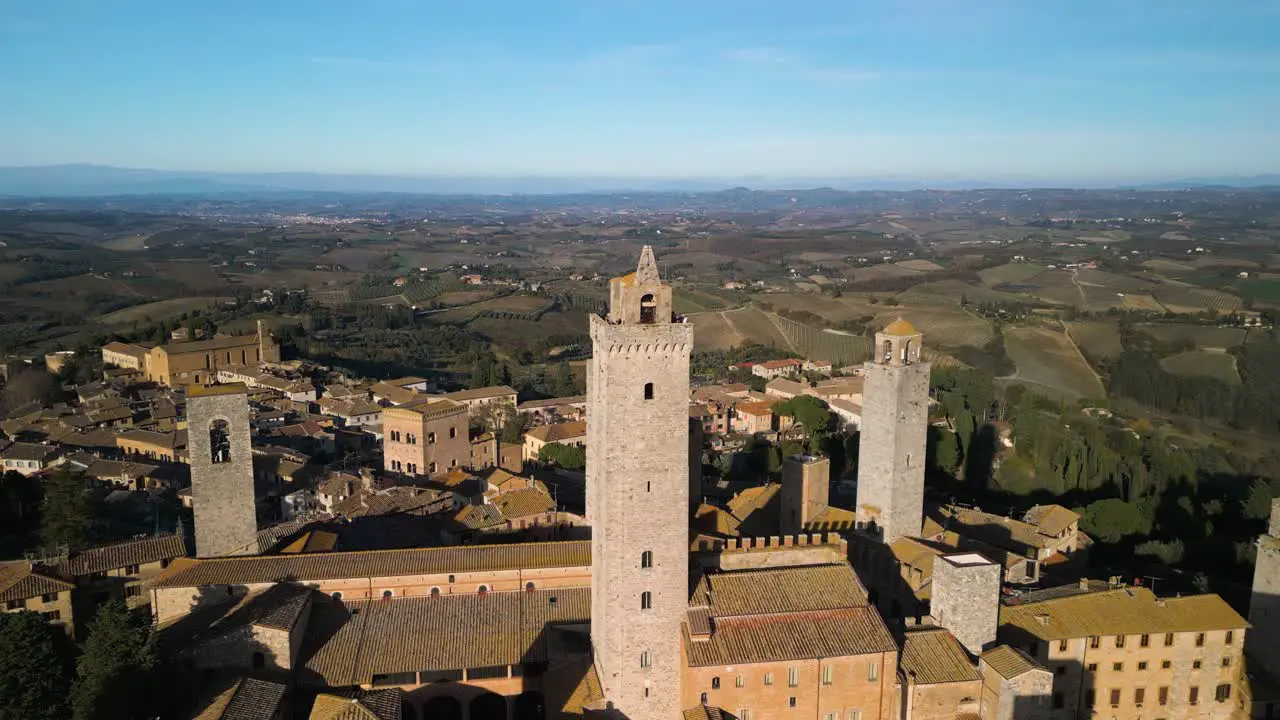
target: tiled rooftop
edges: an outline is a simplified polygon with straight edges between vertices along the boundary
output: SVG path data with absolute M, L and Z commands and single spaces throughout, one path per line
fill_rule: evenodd
M 1000 610 L 1001 629 L 1016 628 L 1043 641 L 1103 635 L 1210 631 L 1247 628 L 1249 623 L 1216 594 L 1160 599 L 1144 587 L 1116 589 L 1030 603 L 1002 606 Z
M 974 663 L 964 649 L 950 632 L 940 627 L 908 629 L 904 634 L 899 667 L 916 684 L 933 684 L 972 681 L 980 679 L 980 675 Z

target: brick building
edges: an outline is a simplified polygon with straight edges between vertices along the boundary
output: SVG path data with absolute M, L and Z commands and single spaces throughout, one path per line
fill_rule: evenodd
M 467 407 L 461 404 L 435 396 L 420 395 L 409 402 L 382 410 L 383 466 L 386 471 L 410 475 L 433 475 L 469 465 L 471 456 Z

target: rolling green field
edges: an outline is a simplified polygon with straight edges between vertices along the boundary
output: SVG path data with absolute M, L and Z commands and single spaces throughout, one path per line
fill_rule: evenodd
M 1135 326 L 1138 330 L 1154 337 L 1162 342 L 1170 343 L 1189 339 L 1199 349 L 1212 348 L 1226 349 L 1244 344 L 1248 333 L 1247 329 L 1230 327 L 1220 327 L 1185 324 L 1146 323 Z
M 1016 284 L 1023 283 L 1038 275 L 1046 269 L 1042 266 L 1034 263 L 1016 262 L 981 270 L 978 274 L 984 284 L 992 287 L 1005 284 Z
M 1198 350 L 1180 353 L 1163 359 L 1159 362 L 1165 370 L 1175 375 L 1211 377 L 1233 385 L 1239 384 L 1241 380 L 1237 370 L 1235 358 L 1228 353 Z
M 1068 331 L 1071 338 L 1086 356 L 1096 364 L 1105 359 L 1116 359 L 1123 351 L 1122 340 L 1118 327 L 1115 323 L 1099 322 L 1077 322 L 1068 324 Z
M 1038 327 L 1007 328 L 1004 333 L 1005 350 L 1016 367 L 1016 373 L 1002 380 L 1027 386 L 1031 389 L 1071 399 L 1105 397 L 1105 391 L 1100 381 L 1065 334 Z
M 195 297 L 191 298 L 178 298 L 147 303 L 123 309 L 99 317 L 100 322 L 111 325 L 118 325 L 162 319 L 196 310 L 204 310 L 218 303 L 233 299 L 228 297 Z

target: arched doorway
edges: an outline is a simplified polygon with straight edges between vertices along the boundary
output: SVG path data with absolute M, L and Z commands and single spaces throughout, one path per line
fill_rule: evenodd
M 448 696 L 437 696 L 428 700 L 423 704 L 422 713 L 423 720 L 462 720 L 463 710 L 461 702 L 455 698 Z
M 494 693 L 484 693 L 473 698 L 469 705 L 469 720 L 507 720 L 508 716 L 507 699 Z
M 545 702 L 542 693 L 535 691 L 526 691 L 515 697 L 514 704 L 514 720 L 542 720 L 546 717 L 545 710 Z

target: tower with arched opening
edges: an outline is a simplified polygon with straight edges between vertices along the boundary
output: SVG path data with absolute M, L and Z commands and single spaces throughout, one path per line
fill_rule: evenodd
M 587 514 L 592 526 L 592 581 L 591 632 L 595 663 L 604 694 L 620 715 L 635 720 L 680 717 L 681 625 L 688 602 L 689 423 L 688 418 L 689 376 L 692 326 L 672 316 L 672 288 L 662 283 L 651 247 L 644 246 L 636 272 L 611 281 L 608 315 L 591 317 L 590 329 L 593 346 L 587 381 Z
M 863 366 L 865 379 L 860 437 L 856 519 L 862 529 L 887 543 L 898 537 L 919 535 L 922 523 L 930 364 L 921 361 L 922 334 L 900 317 L 875 335 L 872 359 Z
M 242 383 L 210 386 L 189 386 L 187 393 L 188 443 L 195 525 L 196 553 L 200 557 L 257 553 L 252 454 L 247 390 Z

